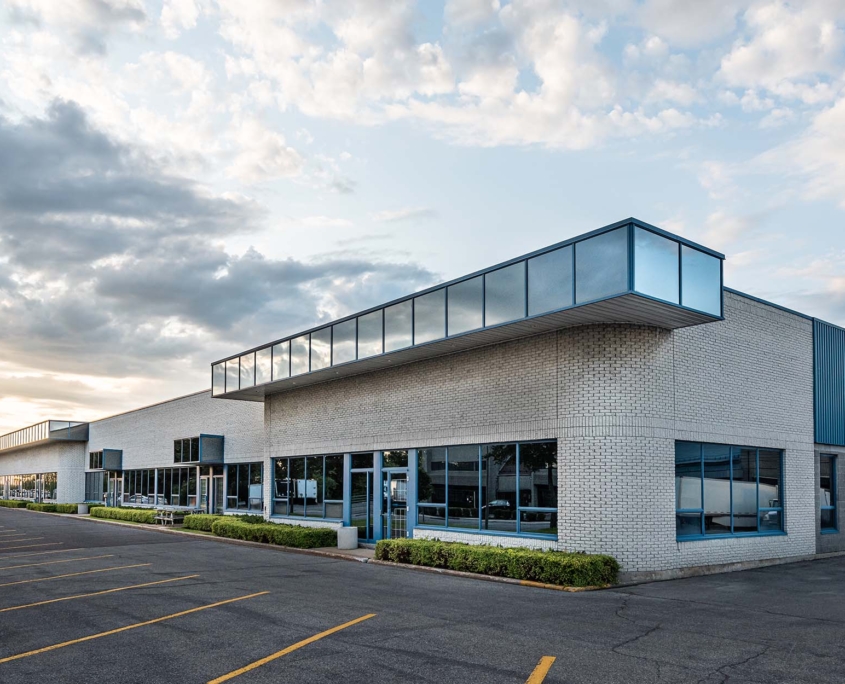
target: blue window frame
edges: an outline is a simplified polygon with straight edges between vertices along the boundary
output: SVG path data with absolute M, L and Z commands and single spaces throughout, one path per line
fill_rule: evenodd
M 416 527 L 432 528 L 488 534 L 557 538 L 557 444 L 553 441 L 421 448 L 417 450 L 417 514 Z
M 779 534 L 784 534 L 783 473 L 783 451 L 763 448 L 678 441 L 676 445 L 675 463 L 676 515 L 676 535 L 678 540 L 702 539 Z
M 837 469 L 836 456 L 829 454 L 820 454 L 820 461 L 819 499 L 820 509 L 820 530 L 822 534 L 838 533 L 837 496 Z

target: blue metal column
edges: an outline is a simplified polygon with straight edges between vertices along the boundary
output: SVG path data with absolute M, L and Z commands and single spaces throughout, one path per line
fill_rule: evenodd
M 351 454 L 346 452 L 343 456 L 343 484 L 342 488 L 343 504 L 343 521 L 345 526 L 350 526 L 352 513 L 351 508 L 352 489 L 351 476 Z
M 417 449 L 408 449 L 408 456 L 407 495 L 407 510 L 406 515 L 407 537 L 412 538 L 414 529 L 417 522 L 417 494 L 418 466 Z
M 383 518 L 384 488 L 382 480 L 383 455 L 383 451 L 375 451 L 374 456 L 373 485 L 372 497 L 373 495 L 373 537 L 375 541 L 383 539 Z

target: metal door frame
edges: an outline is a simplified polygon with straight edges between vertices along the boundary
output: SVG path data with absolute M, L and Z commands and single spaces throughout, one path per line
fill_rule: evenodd
M 409 536 L 410 532 L 408 528 L 408 523 L 410 515 L 410 506 L 408 490 L 410 485 L 409 472 L 409 467 L 390 467 L 381 469 L 381 495 L 384 501 L 381 519 L 381 526 L 382 538 L 387 539 L 393 538 L 392 533 L 393 518 L 392 513 L 393 509 L 392 492 L 391 483 L 395 475 L 403 475 L 406 483 L 405 513 L 406 519 L 406 528 L 405 537 Z

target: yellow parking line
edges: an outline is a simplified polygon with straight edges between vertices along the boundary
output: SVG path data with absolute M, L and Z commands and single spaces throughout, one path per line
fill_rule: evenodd
M 220 684 L 257 668 L 303 647 L 342 630 L 369 619 L 375 617 L 375 614 L 368 614 L 361 617 L 317 634 L 294 644 L 284 649 L 252 663 L 208 682 L 208 684 Z
M 0 556 L 0 560 L 4 560 L 12 558 L 29 557 L 33 556 L 46 555 L 50 554 L 71 552 L 80 550 L 84 550 L 80 548 L 72 548 L 70 549 L 56 550 L 37 552 L 33 552 L 18 554 L 4 555 Z
M 27 541 L 35 541 L 40 540 L 45 538 L 43 537 L 36 537 L 32 538 L 20 539 L 9 540 L 9 543 L 15 543 Z M 6 541 L 2 540 L 0 540 L 0 544 L 7 543 Z
M 76 576 L 99 573 L 131 568 L 144 567 L 152 565 L 151 563 L 145 563 L 123 566 L 119 566 L 67 574 L 26 580 L 22 580 L 0 584 L 1 587 L 30 583 L 40 582 Z
M 113 557 L 112 553 L 107 555 L 103 555 L 91 557 L 86 557 L 43 562 L 23 564 L 11 566 L 0 567 L 0 571 L 47 565 L 64 563 L 80 561 Z
M 65 597 L 10 607 L 0 609 L 1 613 L 48 604 L 76 599 L 97 596 L 107 594 L 138 588 L 146 587 L 198 577 L 198 573 L 193 575 L 180 577 L 110 589 L 86 594 L 82 594 Z
M 551 656 L 543 656 L 529 677 L 526 681 L 526 684 L 542 684 L 546 677 L 556 658 Z
M 264 595 L 270 592 L 264 591 L 193 608 L 150 620 L 91 635 L 77 639 L 60 643 L 0 659 L 0 664 L 59 649 L 68 646 L 96 639 L 172 619 L 208 609 Z
M 55 542 L 51 543 L 46 543 L 40 544 L 19 546 L 13 547 L 0 548 L 0 551 L 5 551 L 26 548 L 31 548 L 48 546 L 57 545 L 63 545 L 63 542 Z M 6 556 L 0 556 L 0 559 L 4 558 Z M 17 541 L 26 541 L 24 540 L 14 540 Z

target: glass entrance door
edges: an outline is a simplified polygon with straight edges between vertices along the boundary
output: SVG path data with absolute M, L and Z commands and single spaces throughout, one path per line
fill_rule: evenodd
M 202 512 L 207 513 L 212 513 L 210 497 L 210 477 L 206 476 L 200 477 L 200 500 L 199 507 Z
M 108 478 L 108 483 L 106 506 L 119 506 L 122 504 L 123 486 L 123 478 L 121 473 L 116 476 L 113 475 Z
M 401 470 L 384 470 L 382 493 L 383 497 L 382 520 L 382 538 L 387 539 L 403 538 L 407 536 L 407 522 L 408 504 L 407 500 L 408 480 L 408 473 L 406 468 Z
M 374 501 L 373 482 L 373 470 L 352 470 L 351 475 L 351 525 L 358 528 L 358 541 L 369 542 L 374 541 L 373 518 Z

